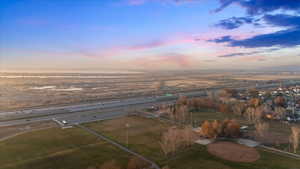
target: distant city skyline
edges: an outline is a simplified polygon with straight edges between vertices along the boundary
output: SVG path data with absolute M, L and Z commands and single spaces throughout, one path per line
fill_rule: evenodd
M 117 69 L 118 70 L 161 70 L 218 69 L 258 69 L 300 67 L 300 1 L 290 0 L 159 0 L 45 0 L 2 0 L 0 8 L 0 71 L 96 71 Z

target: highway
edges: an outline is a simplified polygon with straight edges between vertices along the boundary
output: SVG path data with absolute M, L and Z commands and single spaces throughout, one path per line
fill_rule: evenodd
M 116 114 L 125 114 L 131 108 L 144 108 L 149 107 L 155 104 L 161 104 L 176 100 L 179 96 L 196 97 L 206 96 L 206 91 L 216 91 L 222 88 L 212 88 L 210 89 L 204 89 L 199 91 L 180 93 L 170 96 L 143 97 L 139 98 L 133 98 L 121 100 L 104 102 L 88 103 L 75 105 L 59 106 L 52 107 L 46 108 L 39 108 L 7 112 L 0 112 L 0 127 L 17 125 L 50 120 L 54 119 L 63 120 L 68 120 L 69 118 L 70 123 L 78 123 L 91 121 L 95 121 L 105 117 L 100 116 L 99 113 L 95 114 L 87 111 L 95 111 L 103 113 L 104 112 L 109 112 L 111 115 Z M 255 88 L 270 88 L 278 86 L 278 84 L 265 84 Z M 254 87 L 253 86 L 246 87 L 234 88 L 240 90 L 245 90 Z
M 97 121 L 105 119 L 115 118 L 117 116 L 124 116 L 128 114 L 128 112 L 133 110 L 134 109 L 140 109 L 158 105 L 161 104 L 168 104 L 172 102 L 168 101 L 151 101 L 151 103 L 148 99 L 148 101 L 140 102 L 129 102 L 125 101 L 123 102 L 121 101 L 115 104 L 104 105 L 100 107 L 94 105 L 92 108 L 88 107 L 86 108 L 84 107 L 89 105 L 84 105 L 84 106 L 79 108 L 81 109 L 76 111 L 66 113 L 50 114 L 48 114 L 44 116 L 30 116 L 27 118 L 13 120 L 3 121 L 0 122 L 0 127 L 9 126 L 19 125 L 31 123 L 44 121 L 55 120 L 61 122 L 64 120 L 68 122 L 68 125 L 86 123 L 86 122 Z M 92 112 L 87 110 L 94 110 L 96 110 Z M 41 113 L 43 112 L 39 110 Z M 55 111 L 55 109 L 52 110 Z
M 150 97 L 148 98 L 139 98 L 129 99 L 117 101 L 102 102 L 94 103 L 90 103 L 74 105 L 60 106 L 51 107 L 47 108 L 40 108 L 25 110 L 14 111 L 8 112 L 1 112 L 0 114 L 0 118 L 4 119 L 6 118 L 10 118 L 15 116 L 20 118 L 27 117 L 31 117 L 43 115 L 64 114 L 65 114 L 82 111 L 86 111 L 98 109 L 103 109 L 107 108 L 118 107 L 127 105 L 131 105 L 143 103 L 148 103 L 153 102 L 156 100 L 154 98 Z

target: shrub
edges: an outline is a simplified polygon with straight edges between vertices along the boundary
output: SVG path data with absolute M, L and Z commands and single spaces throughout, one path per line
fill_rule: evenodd
M 240 126 L 238 122 L 234 120 L 224 120 L 222 123 L 216 120 L 212 122 L 206 121 L 201 125 L 201 135 L 208 138 L 214 138 L 222 136 L 229 137 L 236 137 L 240 136 Z

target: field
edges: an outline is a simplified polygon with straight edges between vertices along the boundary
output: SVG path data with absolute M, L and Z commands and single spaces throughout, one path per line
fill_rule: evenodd
M 167 162 L 171 169 L 298 169 L 300 164 L 299 160 L 295 160 L 283 157 L 259 150 L 260 155 L 260 159 L 258 161 L 249 163 L 240 163 L 227 161 L 219 158 L 208 153 L 206 147 L 199 145 L 195 145 L 190 149 L 180 154 L 175 158 Z
M 265 121 L 269 124 L 269 128 L 268 131 L 264 137 L 263 138 L 257 137 L 255 137 L 255 127 L 253 123 L 248 121 L 244 118 L 231 114 L 226 114 L 210 109 L 202 109 L 193 113 L 193 117 L 194 121 L 195 121 L 194 126 L 198 126 L 203 123 L 204 120 L 208 120 L 210 121 L 217 120 L 232 119 L 236 119 L 241 125 L 245 125 L 249 126 L 249 130 L 247 134 L 247 136 L 249 136 L 266 145 L 286 151 L 291 152 L 291 148 L 289 142 L 289 138 L 291 134 L 291 126 L 296 126 L 300 127 L 300 125 L 298 124 L 292 124 L 284 123 L 277 121 L 270 121 L 272 120 Z M 300 154 L 300 150 L 298 150 L 296 154 Z
M 280 74 L 276 75 L 258 75 L 242 76 L 238 76 L 234 77 L 234 79 L 239 80 L 255 80 L 259 81 L 266 80 L 274 80 L 291 79 L 300 79 L 299 76 L 300 75 L 295 74 L 297 75 L 283 74 Z
M 0 142 L 0 169 L 49 169 L 53 168 L 58 169 L 85 169 L 89 166 L 99 165 L 114 158 L 123 168 L 127 163 L 130 155 L 98 139 L 93 135 L 79 128 L 64 129 L 56 128 L 49 129 L 41 130 L 23 134 Z M 300 161 L 275 155 L 258 149 L 261 158 L 255 162 L 247 163 L 232 162 L 221 159 L 210 154 L 205 146 L 199 145 L 195 145 L 188 149 L 180 151 L 177 155 L 167 158 L 160 149 L 159 141 L 163 132 L 172 125 L 165 122 L 161 122 L 153 119 L 132 116 L 117 119 L 85 124 L 85 126 L 95 130 L 124 145 L 127 145 L 127 132 L 128 134 L 128 147 L 154 161 L 162 166 L 167 165 L 172 169 L 259 169 L 296 169 L 300 165 Z
M 264 84 L 269 82 L 272 83 L 279 78 L 282 83 L 282 79 L 291 80 L 299 80 L 299 74 L 286 75 L 270 73 L 259 74 L 255 73 L 249 74 L 234 72 L 229 73 L 223 72 L 222 73 L 199 71 L 175 72 L 135 72 L 131 73 L 127 72 L 123 73 L 118 72 L 112 73 L 0 73 L 0 112 L 3 111 L 17 110 L 25 108 L 38 107 L 48 107 L 52 105 L 60 105 L 99 101 L 120 99 L 122 98 L 161 95 L 168 93 L 175 93 L 209 88 L 224 87 L 233 87 L 254 86 L 258 83 Z
M 58 169 L 85 169 L 89 166 L 95 166 L 109 160 L 112 157 L 117 160 L 120 165 L 126 165 L 129 155 L 121 151 L 110 145 L 99 140 L 94 136 L 77 128 L 67 129 L 63 130 L 59 128 L 50 128 L 52 129 L 41 130 L 23 134 L 7 140 L 0 142 L 0 169 L 49 169 L 53 168 Z
M 260 157 L 260 156 L 258 152 L 255 148 L 249 147 L 242 145 L 226 141 L 220 141 L 208 145 L 207 148 L 208 152 L 220 158 L 231 161 L 236 162 L 253 162 L 257 161 Z
M 127 133 L 126 124 L 129 124 L 128 131 L 128 147 L 133 150 L 144 155 L 152 160 L 156 161 L 160 161 L 164 160 L 162 150 L 161 152 L 159 143 L 161 135 L 170 125 L 166 123 L 162 122 L 158 122 L 157 120 L 153 119 L 148 119 L 137 117 L 126 117 L 118 119 L 105 121 L 86 124 L 86 126 L 99 132 L 124 145 L 127 145 Z
M 51 128 L 57 126 L 53 121 L 47 121 L 49 122 L 36 123 L 21 125 L 12 126 L 6 127 L 0 127 L 0 141 L 13 137 L 17 135 L 32 131 L 45 129 L 47 128 Z
M 221 169 L 292 169 L 296 169 L 300 165 L 300 161 L 287 158 L 265 152 L 259 149 L 260 159 L 254 162 L 248 163 L 236 163 L 220 159 L 208 153 L 205 146 L 195 145 L 188 150 L 184 150 L 174 157 L 166 158 L 161 151 L 159 145 L 159 139 L 162 131 L 166 130 L 167 124 L 159 122 L 153 119 L 147 119 L 135 117 L 129 117 L 131 118 L 118 119 L 95 123 L 91 123 L 86 126 L 103 133 L 113 139 L 121 143 L 126 144 L 126 132 L 125 127 L 126 123 L 130 124 L 129 132 L 129 148 L 130 148 L 140 153 L 162 165 L 169 165 L 173 169 Z M 276 160 L 271 163 L 268 161 L 272 159 Z

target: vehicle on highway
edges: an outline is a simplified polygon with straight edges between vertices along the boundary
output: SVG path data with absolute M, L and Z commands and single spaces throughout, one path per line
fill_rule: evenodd
M 68 124 L 69 123 L 65 120 L 62 120 L 63 125 L 64 124 Z

